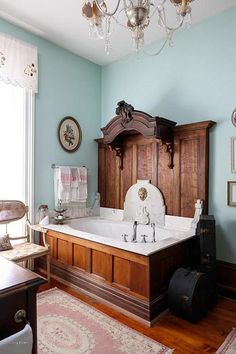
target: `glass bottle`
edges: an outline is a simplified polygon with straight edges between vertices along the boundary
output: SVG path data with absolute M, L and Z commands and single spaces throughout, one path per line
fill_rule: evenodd
M 42 225 L 46 225 L 49 224 L 49 212 L 48 205 L 42 204 L 44 205 L 40 205 L 38 209 L 38 224 Z

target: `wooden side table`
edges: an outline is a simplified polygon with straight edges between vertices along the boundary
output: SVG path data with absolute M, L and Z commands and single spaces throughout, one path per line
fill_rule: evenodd
M 0 340 L 1 340 L 23 329 L 25 325 L 23 322 L 19 323 L 15 323 L 14 317 L 17 311 L 21 309 L 25 310 L 26 314 L 26 318 L 29 322 L 32 328 L 33 334 L 33 354 L 37 354 L 37 322 L 36 299 L 37 290 L 40 285 L 47 282 L 44 278 L 28 270 L 23 268 L 16 264 L 0 256 Z

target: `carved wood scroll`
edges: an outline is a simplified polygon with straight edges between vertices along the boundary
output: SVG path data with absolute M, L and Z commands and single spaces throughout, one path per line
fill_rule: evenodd
M 160 140 L 162 144 L 166 147 L 166 151 L 169 155 L 169 167 L 173 169 L 173 128 L 177 123 L 161 117 L 153 117 L 146 113 L 141 111 L 134 110 L 134 107 L 124 101 L 119 101 L 116 110 L 116 115 L 102 130 L 104 136 L 103 143 L 109 146 L 111 150 L 114 150 L 120 159 L 120 169 L 123 170 L 123 139 L 129 134 L 131 135 L 140 133 L 146 138 L 154 138 Z

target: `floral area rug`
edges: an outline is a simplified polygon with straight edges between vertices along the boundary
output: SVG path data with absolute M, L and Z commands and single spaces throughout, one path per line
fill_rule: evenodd
M 236 354 L 236 329 L 234 328 L 229 334 L 223 343 L 217 351 L 216 354 Z
M 77 299 L 58 289 L 55 288 L 38 294 L 37 302 L 38 310 L 38 354 L 104 354 L 170 354 L 174 351 L 161 344 L 133 330 Z

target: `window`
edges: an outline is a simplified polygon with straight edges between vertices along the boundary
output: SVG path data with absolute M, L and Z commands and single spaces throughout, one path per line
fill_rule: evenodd
M 33 133 L 33 94 L 31 91 L 0 81 L 0 129 L 1 133 L 0 144 L 0 171 L 0 199 L 16 199 L 25 202 L 29 207 L 31 214 L 33 211 L 33 155 L 34 153 L 33 148 L 34 144 Z M 21 233 L 21 222 L 17 222 L 9 225 L 8 230 Z

